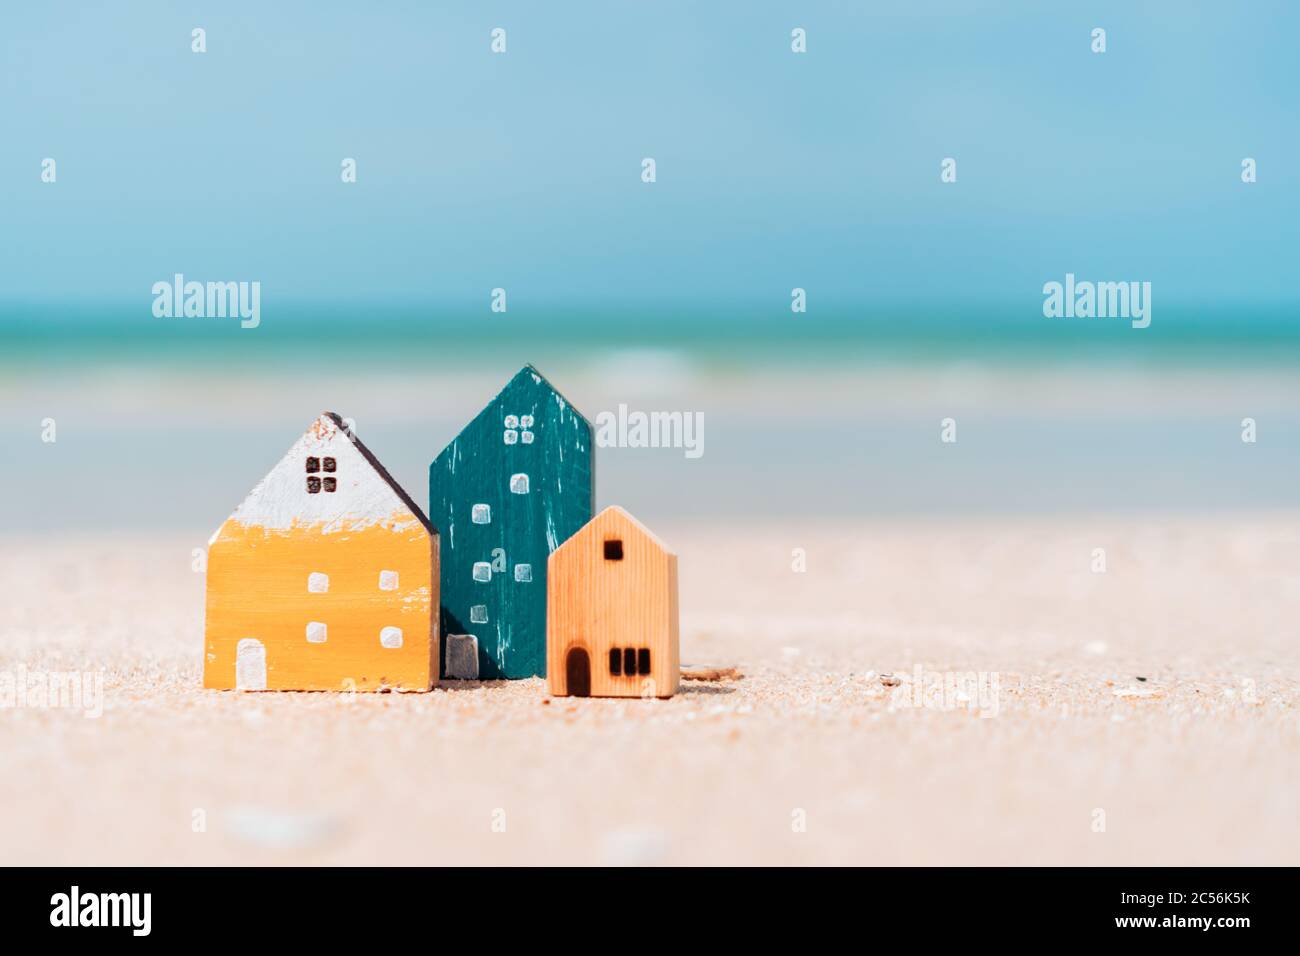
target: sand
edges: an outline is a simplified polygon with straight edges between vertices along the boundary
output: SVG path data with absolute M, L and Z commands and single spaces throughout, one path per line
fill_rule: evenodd
M 681 556 L 683 660 L 740 667 L 744 679 L 688 685 L 671 701 L 548 700 L 542 682 L 450 685 L 426 695 L 241 694 L 200 689 L 202 575 L 190 569 L 194 541 L 173 537 L 4 538 L 0 555 L 0 671 L 102 671 L 103 713 L 26 706 L 0 710 L 0 851 L 6 864 L 548 863 L 683 864 L 1294 864 L 1300 860 L 1296 818 L 1300 514 L 1190 518 L 1050 517 L 657 526 Z M 955 692 L 924 707 L 913 685 L 947 677 Z M 792 570 L 794 548 L 806 553 L 806 572 Z M 1106 571 L 1094 572 L 1095 548 L 1104 548 Z

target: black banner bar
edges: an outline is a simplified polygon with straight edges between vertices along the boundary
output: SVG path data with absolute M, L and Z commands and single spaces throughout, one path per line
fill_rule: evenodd
M 803 925 L 820 937 L 833 908 L 865 929 L 961 932 L 968 930 L 1044 933 L 1040 941 L 1114 940 L 1229 945 L 1271 937 L 1289 928 L 1295 871 L 1272 869 L 900 869 L 816 874 L 731 870 L 728 874 L 649 871 L 599 878 L 603 889 L 582 874 L 560 878 L 498 870 L 232 868 L 228 869 L 30 869 L 1 871 L 0 918 L 9 942 L 36 934 L 52 940 L 75 933 L 81 940 L 113 937 L 126 942 L 195 940 L 196 930 L 293 943 L 418 939 L 443 920 L 493 926 L 492 936 L 511 928 L 537 933 L 575 903 L 575 887 L 590 887 L 578 894 L 590 931 L 620 927 L 631 900 L 662 899 L 657 908 L 682 932 L 711 925 L 725 935 L 774 923 L 788 930 Z M 509 905 L 496 912 L 491 899 L 509 900 Z

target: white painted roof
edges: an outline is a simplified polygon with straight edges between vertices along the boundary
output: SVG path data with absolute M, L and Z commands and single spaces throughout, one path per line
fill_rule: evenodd
M 322 533 L 361 528 L 384 521 L 397 520 L 396 531 L 417 523 L 436 534 L 421 510 L 334 412 L 323 413 L 237 508 L 229 520 L 276 530 L 287 530 L 294 527 L 317 526 Z M 331 473 L 322 470 L 311 474 L 318 479 L 333 477 L 338 484 L 335 492 L 308 493 L 306 463 L 307 457 L 334 457 L 337 470 Z

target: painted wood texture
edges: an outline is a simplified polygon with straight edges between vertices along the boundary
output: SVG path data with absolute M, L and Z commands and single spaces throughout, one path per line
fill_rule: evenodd
M 476 636 L 479 680 L 512 679 L 546 675 L 546 566 L 549 555 L 591 518 L 593 497 L 592 432 L 589 422 L 531 366 L 525 366 L 437 457 L 430 467 L 430 515 L 441 530 L 441 632 Z
M 679 687 L 679 620 L 677 558 L 647 528 L 621 508 L 610 506 L 551 554 L 548 573 L 548 689 L 555 696 L 640 697 L 671 697 Z
M 323 414 L 212 537 L 209 548 L 206 592 L 204 687 L 221 689 L 370 691 L 387 689 L 426 691 L 437 678 L 438 536 L 419 509 L 335 414 Z

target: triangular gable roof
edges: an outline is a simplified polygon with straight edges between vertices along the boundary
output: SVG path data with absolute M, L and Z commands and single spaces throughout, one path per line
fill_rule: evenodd
M 675 552 L 670 548 L 653 532 L 634 516 L 620 506 L 612 505 L 604 508 L 580 529 L 558 547 L 554 553 L 558 553 L 562 551 L 574 542 L 589 535 L 594 527 L 601 523 L 603 517 L 612 512 L 623 519 L 637 532 L 649 540 L 665 554 L 675 556 Z
M 347 436 L 355 447 L 369 463 L 379 476 L 397 495 L 416 517 L 430 534 L 437 534 L 437 530 L 423 511 L 402 487 L 396 481 L 372 452 L 346 424 L 338 414 L 333 412 L 325 412 L 324 415 L 330 418 Z
M 337 519 L 330 508 L 343 502 L 331 494 L 309 495 L 296 493 L 306 485 L 301 459 L 310 452 L 342 453 L 354 463 L 363 463 L 379 481 L 365 483 L 345 470 L 340 477 L 358 497 L 353 498 L 354 511 L 362 520 L 386 506 L 383 499 L 390 495 L 407 508 L 430 535 L 438 533 L 422 510 L 397 482 L 336 412 L 323 412 L 235 510 L 230 519 L 275 528 L 290 528 L 300 517 Z M 335 447 L 340 435 L 347 439 Z M 212 541 L 221 533 L 219 527 Z M 325 531 L 335 530 L 327 524 Z M 390 498 L 387 507 L 395 503 Z
M 536 385 L 542 386 L 554 394 L 561 403 L 561 407 L 580 420 L 590 429 L 591 423 L 564 394 L 559 391 L 533 364 L 529 363 L 523 366 L 469 421 L 459 432 L 453 440 L 439 452 L 439 457 L 455 444 L 468 431 L 478 424 L 479 420 L 501 399 L 503 394 L 525 376 L 531 377 Z M 494 427 L 498 424 L 493 422 Z
M 544 386 L 556 395 L 572 414 L 579 418 L 590 427 L 590 422 L 573 403 L 568 397 L 561 392 L 531 363 L 527 363 L 507 384 L 501 391 L 505 391 L 513 383 L 526 375 L 531 375 L 536 383 Z

